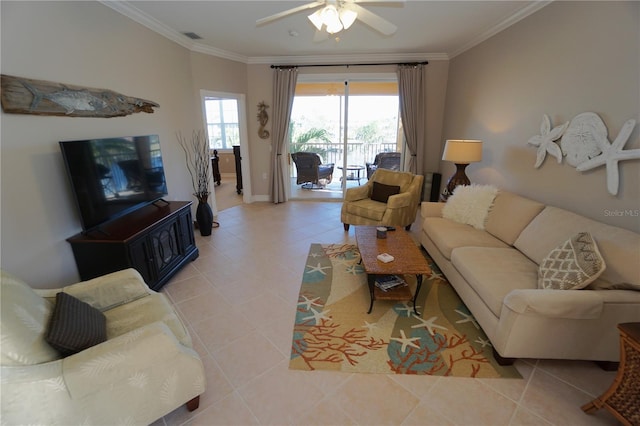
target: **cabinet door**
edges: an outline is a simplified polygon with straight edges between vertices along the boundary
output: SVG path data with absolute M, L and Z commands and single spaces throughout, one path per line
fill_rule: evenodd
M 184 213 L 180 214 L 178 221 L 179 223 L 179 240 L 181 244 L 181 253 L 185 255 L 190 252 L 195 248 L 195 239 L 193 231 L 193 222 L 192 215 L 190 209 L 186 209 Z
M 157 276 L 151 251 L 149 251 L 149 246 L 146 238 L 142 238 L 131 243 L 128 248 L 131 260 L 131 264 L 142 276 L 147 284 L 151 284 L 156 280 Z
M 152 252 L 152 257 L 154 266 L 158 273 L 158 278 L 160 278 L 174 267 L 183 258 L 180 248 L 180 244 L 178 241 L 179 229 L 178 231 L 179 223 L 174 220 L 169 223 L 157 228 L 149 234 L 148 239 L 149 246 Z

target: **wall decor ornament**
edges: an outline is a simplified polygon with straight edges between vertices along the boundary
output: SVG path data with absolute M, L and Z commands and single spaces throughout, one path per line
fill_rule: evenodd
M 554 142 L 561 137 L 569 124 L 568 122 L 551 129 L 551 122 L 548 115 L 544 114 L 540 129 L 540 135 L 532 136 L 527 143 L 538 147 L 537 152 L 537 159 L 534 167 L 539 168 L 543 163 L 547 153 L 555 157 L 560 164 L 562 160 L 562 152 L 559 146 Z
M 636 119 L 630 119 L 625 122 L 614 141 L 610 142 L 608 138 L 608 131 L 603 121 L 595 112 L 584 112 L 576 116 L 569 122 L 551 129 L 551 123 L 549 118 L 545 113 L 541 126 L 541 134 L 530 138 L 527 143 L 538 147 L 537 155 L 536 168 L 540 167 L 547 153 L 556 157 L 560 163 L 563 156 L 567 158 L 566 162 L 580 172 L 584 172 L 603 165 L 606 165 L 607 189 L 610 194 L 617 195 L 619 187 L 619 173 L 618 162 L 625 160 L 640 159 L 640 149 L 623 150 L 636 124 Z M 560 147 L 553 142 L 561 137 Z
M 619 184 L 619 173 L 618 162 L 623 160 L 640 159 L 640 149 L 622 150 L 628 140 L 636 124 L 636 119 L 629 119 L 624 124 L 613 143 L 610 143 L 605 133 L 605 138 L 597 140 L 599 146 L 602 151 L 600 155 L 589 159 L 579 164 L 576 169 L 582 172 L 604 165 L 606 166 L 607 182 L 607 188 L 609 193 L 613 195 L 617 195 Z
M 563 152 L 569 165 L 576 167 L 583 162 L 602 153 L 598 140 L 606 140 L 607 136 L 607 129 L 601 118 L 596 114 L 592 112 L 584 112 L 574 117 L 571 121 L 569 127 L 562 137 L 561 146 Z
M 258 136 L 262 139 L 268 139 L 270 135 L 269 131 L 265 129 L 267 123 L 269 118 L 266 110 L 270 107 L 263 101 L 257 105 L 258 111 L 257 118 L 260 125 L 258 132 Z
M 2 74 L 0 78 L 2 92 L 0 98 L 4 113 L 28 114 L 54 116 L 81 117 L 113 117 L 124 116 L 139 112 L 154 113 L 153 107 L 160 107 L 157 103 L 143 99 L 123 95 L 110 90 L 81 87 L 46 81 L 18 77 Z

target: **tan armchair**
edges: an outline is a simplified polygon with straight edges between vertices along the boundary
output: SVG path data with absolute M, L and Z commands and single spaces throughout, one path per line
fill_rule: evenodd
M 137 424 L 150 424 L 185 403 L 191 412 L 198 407 L 199 397 L 205 390 L 204 368 L 200 358 L 193 349 L 188 332 L 164 295 L 150 290 L 136 270 L 128 269 L 55 290 L 37 290 L 4 272 L 1 277 L 1 327 L 0 368 L 2 380 L 1 416 L 3 425 L 24 424 L 90 424 L 94 425 Z M 64 358 L 51 344 L 52 317 L 58 317 L 63 299 L 72 299 L 93 313 L 106 318 L 106 340 Z M 68 310 L 74 324 L 91 323 L 79 317 L 78 311 Z M 61 292 L 74 297 L 55 297 Z
M 408 230 L 415 220 L 421 196 L 424 177 L 407 172 L 399 172 L 378 168 L 366 184 L 358 187 L 347 189 L 341 211 L 341 220 L 347 232 L 350 225 L 363 225 L 402 226 Z

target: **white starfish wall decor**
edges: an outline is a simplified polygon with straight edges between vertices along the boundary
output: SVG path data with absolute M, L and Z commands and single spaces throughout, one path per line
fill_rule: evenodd
M 551 122 L 548 115 L 544 114 L 540 129 L 540 135 L 532 136 L 527 143 L 538 147 L 537 154 L 537 159 L 534 167 L 538 168 L 542 165 L 547 153 L 555 157 L 560 164 L 562 160 L 562 152 L 560 148 L 554 141 L 560 138 L 569 125 L 569 122 L 551 129 Z
M 619 184 L 619 175 L 618 162 L 623 160 L 640 159 L 640 149 L 626 150 L 623 149 L 631 134 L 636 124 L 636 119 L 631 119 L 626 121 L 613 143 L 609 143 L 608 138 L 597 138 L 596 140 L 602 152 L 597 156 L 581 163 L 576 168 L 577 170 L 583 172 L 606 164 L 607 182 L 607 188 L 609 193 L 613 195 L 617 195 Z

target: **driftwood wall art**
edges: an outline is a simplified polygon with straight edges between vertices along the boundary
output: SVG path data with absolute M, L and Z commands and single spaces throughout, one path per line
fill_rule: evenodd
M 258 104 L 258 111 L 257 118 L 260 125 L 258 132 L 258 136 L 262 139 L 268 139 L 270 135 L 269 131 L 265 129 L 267 123 L 269 118 L 266 109 L 270 107 L 263 101 Z
M 628 140 L 636 124 L 634 119 L 627 120 L 613 142 L 609 142 L 607 129 L 602 119 L 594 112 L 584 112 L 574 117 L 571 121 L 552 129 L 549 117 L 545 113 L 541 126 L 541 134 L 531 137 L 527 143 L 538 147 L 537 160 L 534 167 L 539 168 L 544 160 L 547 153 L 553 155 L 561 164 L 562 156 L 566 157 L 566 162 L 581 172 L 587 171 L 600 166 L 606 166 L 607 186 L 608 192 L 613 195 L 617 195 L 619 187 L 619 175 L 618 162 L 625 160 L 640 159 L 640 149 L 624 150 L 624 146 Z M 553 142 L 561 138 L 560 146 Z
M 142 99 L 123 95 L 110 90 L 89 88 L 5 75 L 1 75 L 1 102 L 4 113 L 45 115 L 77 117 L 111 117 L 124 116 L 139 112 L 154 113 L 153 107 L 160 107 L 157 103 Z

